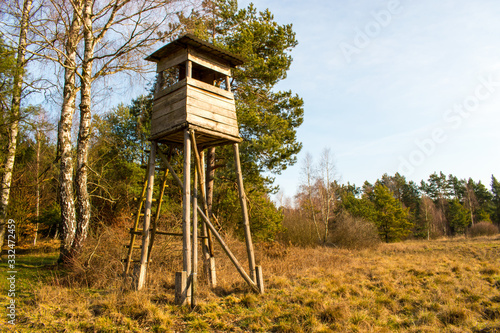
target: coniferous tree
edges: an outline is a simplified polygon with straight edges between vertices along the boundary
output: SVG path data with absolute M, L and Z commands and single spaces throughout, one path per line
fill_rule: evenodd
M 379 230 L 382 239 L 386 242 L 391 242 L 403 240 L 411 233 L 412 224 L 409 220 L 408 215 L 408 209 L 403 207 L 399 201 L 395 199 L 392 192 L 385 186 L 378 184 L 374 187 L 373 196 L 373 200 L 376 210 L 377 210 L 375 222 Z
M 355 186 L 342 186 L 340 190 L 340 194 L 341 210 L 345 210 L 347 212 L 352 216 L 366 219 L 371 221 L 375 221 L 377 213 L 374 204 L 367 195 L 363 195 L 360 199 L 358 196 L 361 192 L 361 190 Z
M 491 187 L 493 196 L 492 198 L 493 214 L 492 213 L 493 220 L 499 227 L 500 225 L 500 182 L 492 175 Z
M 471 222 L 470 214 L 469 210 L 460 203 L 458 199 L 454 199 L 450 201 L 448 209 L 448 220 L 450 225 L 451 231 L 455 234 L 464 234 L 467 228 Z
M 247 8 L 238 9 L 237 1 L 231 0 L 205 0 L 201 9 L 193 12 L 187 17 L 180 14 L 180 21 L 186 28 L 185 30 L 245 58 L 245 64 L 234 70 L 231 86 L 235 97 L 240 134 L 244 140 L 240 145 L 240 155 L 246 192 L 249 201 L 253 230 L 267 238 L 278 229 L 283 216 L 274 206 L 268 195 L 278 189 L 273 186 L 273 178 L 270 174 L 277 174 L 296 162 L 296 155 L 302 147 L 296 136 L 296 131 L 303 121 L 303 100 L 291 91 L 276 91 L 275 85 L 285 78 L 293 60 L 289 53 L 298 44 L 291 24 L 279 25 L 268 9 L 259 13 L 251 3 Z M 228 223 L 234 223 L 239 208 L 231 206 L 230 202 L 237 202 L 236 187 L 229 184 L 235 182 L 233 154 L 229 147 L 217 148 L 216 161 L 207 160 L 209 164 L 215 164 L 217 169 L 216 178 L 217 185 L 214 195 L 214 212 L 219 212 L 221 218 Z M 258 210 L 266 211 L 266 214 L 257 214 Z

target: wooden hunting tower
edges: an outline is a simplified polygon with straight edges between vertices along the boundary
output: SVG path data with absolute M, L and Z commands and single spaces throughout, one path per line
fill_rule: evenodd
M 201 239 L 205 271 L 212 288 L 216 285 L 215 263 L 212 242 L 212 238 L 216 239 L 243 278 L 255 292 L 263 293 L 264 287 L 261 266 L 256 267 L 240 162 L 238 143 L 242 140 L 239 136 L 234 97 L 231 91 L 231 69 L 244 63 L 241 58 L 191 35 L 187 34 L 161 48 L 145 59 L 157 63 L 157 81 L 155 89 L 151 125 L 151 147 L 147 175 L 134 226 L 131 230 L 131 240 L 126 261 L 125 275 L 129 273 L 131 262 L 134 248 L 141 248 L 140 267 L 137 288 L 141 289 L 145 284 L 147 267 L 155 235 L 183 236 L 183 270 L 176 273 L 176 303 L 195 305 L 198 264 L 198 244 Z M 207 205 L 206 176 L 209 172 L 203 150 L 226 144 L 233 144 L 237 180 L 242 214 L 243 229 L 245 233 L 249 270 L 248 275 L 225 243 L 211 221 L 215 216 L 211 215 Z M 183 199 L 182 234 L 157 230 L 157 221 L 159 216 L 166 178 L 169 172 L 183 190 Z M 169 162 L 169 157 L 161 149 L 162 145 L 170 147 L 183 146 L 184 150 L 183 181 L 178 177 Z M 165 172 L 158 194 L 156 213 L 152 215 L 153 188 L 157 153 L 161 157 Z M 194 155 L 194 181 L 191 185 L 191 155 Z M 134 246 L 136 235 L 142 235 L 142 246 Z M 139 222 L 143 218 L 143 229 L 139 230 Z M 197 205 L 200 198 L 203 205 Z M 197 221 L 201 216 L 201 226 Z M 198 228 L 202 236 L 198 238 Z
M 155 93 L 151 126 L 151 139 L 162 142 L 178 144 L 183 143 L 183 130 L 187 128 L 196 130 L 199 135 L 198 144 L 204 146 L 209 146 L 240 142 L 234 99 L 230 85 L 231 69 L 244 63 L 242 59 L 191 35 L 184 36 L 156 51 L 145 59 L 157 63 L 158 80 Z

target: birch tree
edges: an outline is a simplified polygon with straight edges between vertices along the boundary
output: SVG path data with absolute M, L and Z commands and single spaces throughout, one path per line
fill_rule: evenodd
M 12 92 L 12 101 L 10 107 L 8 119 L 9 127 L 7 152 L 1 186 L 0 203 L 0 250 L 2 246 L 5 234 L 5 227 L 7 207 L 9 203 L 10 191 L 15 160 L 19 127 L 21 99 L 24 77 L 24 69 L 26 65 L 26 55 L 27 35 L 30 15 L 32 7 L 32 0 L 24 0 L 23 2 L 19 28 L 19 39 L 17 45 L 17 60 L 14 74 Z
M 334 183 L 335 172 L 335 168 L 332 156 L 329 148 L 325 148 L 322 152 L 318 173 L 319 176 L 318 181 L 318 185 L 320 200 L 323 228 L 323 243 L 327 242 L 329 231 L 329 224 L 336 201 L 335 182 Z
M 301 173 L 303 178 L 302 183 L 300 186 L 300 196 L 305 197 L 305 198 L 301 200 L 305 205 L 305 209 L 309 211 L 312 220 L 314 224 L 318 239 L 319 242 L 321 242 L 321 235 L 317 218 L 317 209 L 315 190 L 314 184 L 315 182 L 315 172 L 313 164 L 313 160 L 311 155 L 308 151 L 302 163 L 302 168 Z
M 426 239 L 430 241 L 431 234 L 434 230 L 433 229 L 436 212 L 436 209 L 434 203 L 427 195 L 423 195 L 421 198 L 420 211 L 421 217 L 424 223 L 426 234 Z
M 54 7 L 58 10 L 59 17 L 63 16 L 68 19 L 69 23 L 65 38 L 64 48 L 62 51 L 56 50 L 58 63 L 63 65 L 64 71 L 64 78 L 63 97 L 60 118 L 58 126 L 58 155 L 60 159 L 59 190 L 59 197 L 61 209 L 61 214 L 60 237 L 61 241 L 60 252 L 60 262 L 66 262 L 71 249 L 72 242 L 76 233 L 76 225 L 75 204 L 73 194 L 73 174 L 74 170 L 72 154 L 72 138 L 71 131 L 76 100 L 78 89 L 76 85 L 77 61 L 77 48 L 81 39 L 81 29 L 82 21 L 79 13 L 81 9 L 81 2 L 76 0 L 72 11 L 66 11 L 64 7 L 58 5 L 56 1 L 52 2 Z M 71 13 L 67 17 L 66 12 Z
M 178 27 L 170 21 L 177 9 L 173 6 L 183 1 L 169 0 L 165 1 L 155 0 L 132 1 L 128 0 L 101 1 L 89 0 L 70 0 L 62 1 L 50 0 L 45 7 L 46 24 L 37 28 L 35 41 L 41 50 L 33 53 L 42 57 L 63 69 L 64 78 L 58 136 L 58 147 L 60 163 L 61 243 L 61 261 L 67 264 L 71 264 L 71 258 L 78 252 L 86 238 L 91 216 L 90 196 L 87 189 L 88 167 L 88 154 L 91 132 L 92 85 L 98 79 L 124 71 L 131 73 L 143 73 L 149 69 L 142 59 L 144 55 L 152 51 L 151 46 L 161 39 L 168 38 L 171 31 Z M 80 94 L 80 116 L 76 155 L 76 176 L 73 180 L 74 169 L 73 150 L 71 132 L 78 91 Z M 75 205 L 74 190 L 76 190 L 76 207 Z
M 170 35 L 173 31 L 164 31 L 159 35 L 160 28 L 175 11 L 170 5 L 175 1 L 158 1 L 154 0 L 138 1 L 125 0 L 105 1 L 83 0 L 81 18 L 83 25 L 84 51 L 80 75 L 80 122 L 77 147 L 77 167 L 76 174 L 77 214 L 78 218 L 76 232 L 72 246 L 73 252 L 78 252 L 86 239 L 91 216 L 90 198 L 87 187 L 88 171 L 88 154 L 91 131 L 91 121 L 92 83 L 102 77 L 124 71 L 144 72 L 144 68 L 138 60 L 141 60 L 141 55 L 160 39 Z M 115 31 L 120 31 L 120 37 L 115 36 Z M 164 15 L 160 15 L 162 11 L 165 11 Z

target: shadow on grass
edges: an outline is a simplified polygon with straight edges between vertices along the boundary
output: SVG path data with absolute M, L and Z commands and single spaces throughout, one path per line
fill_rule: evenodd
M 13 274 L 8 272 L 15 271 L 16 281 L 16 288 L 20 296 L 28 296 L 32 291 L 34 287 L 40 283 L 48 283 L 53 282 L 55 277 L 60 277 L 66 273 L 57 265 L 58 253 L 54 252 L 52 253 L 22 254 L 16 254 L 14 266 L 10 266 L 6 255 L 0 263 L 0 271 L 2 275 Z M 8 282 L 6 278 L 0 281 L 0 287 L 5 288 Z

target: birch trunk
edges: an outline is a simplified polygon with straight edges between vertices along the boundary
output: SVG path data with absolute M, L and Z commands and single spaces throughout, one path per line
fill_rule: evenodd
M 87 186 L 88 172 L 87 166 L 89 145 L 91 130 L 90 131 L 91 119 L 91 95 L 92 73 L 94 46 L 94 42 L 92 26 L 92 1 L 85 0 L 83 8 L 84 58 L 83 58 L 81 77 L 80 125 L 77 146 L 76 194 L 77 204 L 77 222 L 75 238 L 72 247 L 72 255 L 79 253 L 87 237 L 91 214 L 90 200 Z
M 33 245 L 36 246 L 38 236 L 39 222 L 38 222 L 40 215 L 40 184 L 39 177 L 40 171 L 39 173 L 40 165 L 40 153 L 41 145 L 40 141 L 41 139 L 40 130 L 37 130 L 36 137 L 37 144 L 36 159 L 36 218 L 37 220 L 35 228 L 35 233 L 34 238 Z
M 59 196 L 61 208 L 61 214 L 60 237 L 61 241 L 59 261 L 65 264 L 69 264 L 71 246 L 75 237 L 76 229 L 76 225 L 75 206 L 73 188 L 73 163 L 71 137 L 71 130 L 75 108 L 75 104 L 77 89 L 75 84 L 77 67 L 76 62 L 77 47 L 81 37 L 80 33 L 81 23 L 80 17 L 77 8 L 74 8 L 73 17 L 68 33 L 65 47 L 66 59 L 64 63 L 65 71 L 65 77 L 63 95 L 63 100 L 59 125 L 58 135 L 60 162 L 60 175 Z
M 313 177 L 314 179 L 313 171 L 312 158 L 308 152 L 305 157 L 302 171 L 306 178 L 306 183 L 307 199 L 308 199 L 311 212 L 312 219 L 314 224 L 318 239 L 318 242 L 321 243 L 321 236 L 316 216 L 314 199 L 313 196 Z
M 17 141 L 19 129 L 20 107 L 24 74 L 26 47 L 27 43 L 26 38 L 29 20 L 32 4 L 32 0 L 24 0 L 21 20 L 20 25 L 20 29 L 16 69 L 14 78 L 12 102 L 9 118 L 10 125 L 9 132 L 9 140 L 7 150 L 7 155 L 4 168 L 4 173 L 1 185 L 0 204 L 0 253 L 3 245 L 6 229 L 7 211 L 10 195 L 10 190 L 12 182 L 12 177 L 15 161 L 15 157 L 17 146 Z

